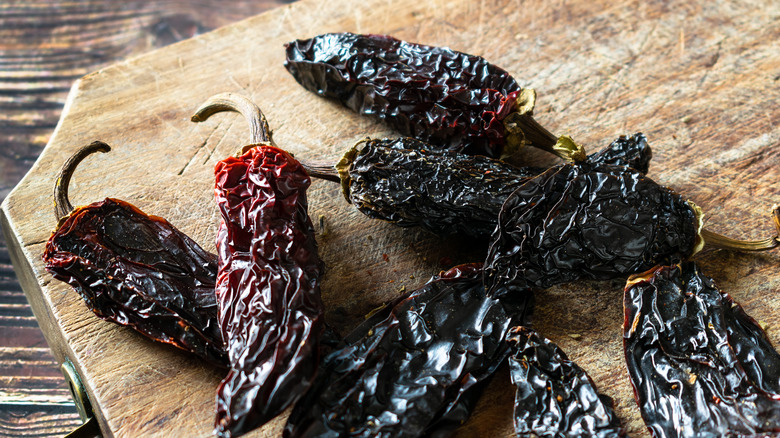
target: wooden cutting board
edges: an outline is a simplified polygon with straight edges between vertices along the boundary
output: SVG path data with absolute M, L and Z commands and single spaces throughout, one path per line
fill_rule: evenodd
M 31 171 L 2 204 L 2 222 L 18 276 L 56 358 L 72 360 L 83 380 L 105 436 L 210 436 L 214 414 L 214 393 L 222 373 L 196 360 L 94 316 L 75 292 L 43 271 L 40 255 L 55 222 L 51 195 L 57 170 L 76 149 L 94 140 L 103 140 L 115 148 L 109 154 L 90 157 L 79 168 L 70 188 L 73 204 L 85 204 L 111 196 L 129 201 L 148 213 L 163 216 L 212 252 L 218 213 L 213 201 L 213 165 L 249 140 L 245 120 L 234 114 L 217 114 L 205 123 L 192 124 L 188 116 L 211 94 L 228 91 L 242 93 L 256 101 L 265 112 L 278 144 L 304 159 L 333 160 L 362 137 L 392 135 L 386 128 L 303 90 L 283 68 L 284 42 L 332 31 L 393 34 L 399 38 L 479 54 L 512 73 L 520 83 L 538 90 L 537 120 L 556 134 L 569 134 L 593 152 L 621 134 L 644 131 L 655 151 L 650 176 L 684 194 L 706 211 L 708 228 L 739 238 L 765 238 L 773 233 L 768 211 L 780 198 L 780 24 L 780 3 L 760 0 L 750 4 L 697 0 L 673 7 L 665 2 L 585 0 L 558 1 L 330 1 L 302 1 L 88 75 L 75 84 L 55 134 Z M 432 274 L 460 262 L 481 261 L 485 248 L 464 248 L 462 242 L 366 219 L 343 200 L 336 184 L 315 180 L 309 197 L 322 257 L 329 269 L 322 288 L 329 322 L 345 333 L 379 304 L 425 282 Z M 533 326 L 559 345 L 591 375 L 601 390 L 615 399 L 617 411 L 633 436 L 646 436 L 624 367 L 621 338 L 623 281 L 573 283 L 540 293 Z M 778 251 L 756 255 L 711 251 L 696 257 L 704 269 L 757 319 L 766 323 L 770 337 L 777 342 L 780 332 L 780 258 Z M 510 436 L 513 393 L 506 368 L 501 368 L 461 436 Z M 280 436 L 287 413 L 250 436 Z M 554 162 L 532 151 L 527 158 L 537 163 Z

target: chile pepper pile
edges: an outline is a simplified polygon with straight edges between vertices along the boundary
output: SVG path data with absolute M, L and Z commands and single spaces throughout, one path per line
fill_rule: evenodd
M 386 122 L 406 137 L 360 141 L 334 167 L 303 164 L 273 143 L 268 125 L 256 104 L 229 93 L 210 98 L 192 118 L 199 123 L 218 111 L 240 111 L 251 125 L 251 143 L 216 165 L 215 196 L 222 219 L 216 232 L 217 256 L 208 253 L 161 218 L 146 215 L 126 202 L 110 199 L 74 210 L 67 201 L 67 183 L 77 163 L 90 153 L 108 148 L 99 142 L 76 154 L 64 167 L 57 186 L 59 224 L 43 254 L 47 270 L 76 289 L 98 316 L 132 327 L 154 340 L 172 344 L 230 371 L 217 389 L 215 433 L 223 437 L 238 436 L 262 425 L 293 405 L 284 436 L 443 436 L 467 420 L 481 392 L 506 359 L 515 389 L 514 422 L 516 436 L 626 436 L 609 398 L 598 393 L 592 380 L 556 346 L 529 328 L 535 291 L 566 282 L 611 279 L 653 269 L 630 280 L 625 295 L 625 354 L 631 380 L 646 423 L 654 436 L 690 436 L 698 430 L 713 434 L 780 434 L 780 357 L 757 324 L 688 260 L 705 245 L 759 251 L 778 246 L 778 237 L 755 242 L 735 241 L 702 229 L 702 212 L 694 204 L 646 176 L 652 154 L 643 134 L 621 137 L 591 156 L 568 137 L 555 137 L 532 118 L 536 92 L 521 87 L 507 72 L 479 57 L 447 49 L 404 42 L 385 35 L 326 34 L 288 43 L 285 67 L 303 87 Z M 341 183 L 345 198 L 367 216 L 406 226 L 420 226 L 443 236 L 464 235 L 484 241 L 489 248 L 483 262 L 456 266 L 378 310 L 339 342 L 330 342 L 319 289 L 324 270 L 306 205 L 310 175 Z M 528 144 L 557 154 L 569 162 L 546 168 L 520 167 L 498 160 Z M 701 399 L 708 403 L 706 412 L 695 409 Z M 773 215 L 780 234 L 780 208 Z

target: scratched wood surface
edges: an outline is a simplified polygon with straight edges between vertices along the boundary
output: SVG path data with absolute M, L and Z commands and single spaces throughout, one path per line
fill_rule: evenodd
M 593 151 L 623 133 L 644 132 L 656 151 L 650 174 L 655 180 L 673 187 L 706 210 L 709 228 L 739 238 L 762 238 L 774 232 L 767 213 L 778 198 L 780 63 L 780 5 L 768 0 L 747 4 L 696 1 L 672 7 L 665 2 L 546 1 L 410 1 L 319 2 L 305 0 L 93 73 L 79 80 L 72 90 L 58 128 L 31 171 L 2 204 L 2 219 L 13 261 L 36 316 L 58 361 L 69 356 L 83 374 L 105 435 L 208 436 L 213 418 L 213 395 L 220 373 L 190 358 L 94 317 L 72 291 L 43 272 L 39 255 L 54 223 L 50 195 L 56 169 L 78 147 L 98 138 L 114 146 L 112 153 L 89 158 L 80 168 L 72 185 L 72 200 L 79 205 L 111 196 L 128 200 L 147 212 L 165 217 L 208 249 L 212 249 L 217 213 L 212 200 L 212 165 L 248 140 L 243 119 L 222 113 L 197 126 L 187 120 L 196 106 L 214 92 L 244 92 L 264 109 L 278 144 L 304 159 L 333 159 L 362 137 L 392 134 L 383 127 L 302 90 L 282 67 L 284 42 L 329 31 L 389 33 L 408 40 L 449 47 L 483 56 L 510 71 L 521 83 L 538 90 L 537 120 L 554 132 L 570 135 Z M 438 239 L 418 230 L 404 230 L 363 218 L 344 202 L 335 184 L 317 181 L 310 191 L 310 213 L 316 220 L 322 259 L 329 265 L 322 289 L 328 320 L 344 333 L 372 308 L 457 262 L 478 261 L 484 249 L 452 239 Z M 534 327 L 559 345 L 590 374 L 603 392 L 615 399 L 617 410 L 632 436 L 647 436 L 632 395 L 622 357 L 622 281 L 580 283 L 553 288 L 538 295 Z M 780 256 L 777 251 L 753 256 L 711 250 L 697 257 L 703 268 L 753 316 L 766 324 L 775 343 L 780 335 Z M 506 369 L 500 369 L 470 421 L 461 428 L 461 436 L 505 436 L 511 434 L 511 390 Z M 285 419 L 284 414 L 252 436 L 278 436 Z M 550 160 L 530 152 L 529 160 L 545 162 Z
M 194 3 L 168 0 L 156 1 L 115 2 L 108 0 L 69 2 L 58 0 L 0 1 L 0 151 L 0 203 L 23 177 L 45 146 L 58 121 L 70 88 L 75 80 L 89 73 L 126 59 L 243 19 L 284 3 L 278 0 L 225 2 L 212 0 Z M 13 269 L 5 239 L 0 233 L 0 437 L 61 437 L 79 425 L 80 420 L 57 361 L 50 352 Z

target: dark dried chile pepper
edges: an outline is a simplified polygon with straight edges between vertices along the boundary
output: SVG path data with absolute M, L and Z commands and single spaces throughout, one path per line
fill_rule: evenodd
M 726 293 L 718 290 L 712 279 L 702 274 L 692 261 L 680 265 L 659 267 L 629 279 L 625 292 L 624 348 L 630 378 L 645 423 L 654 437 L 695 437 L 780 436 L 780 355 L 772 347 L 762 328 Z
M 496 283 L 504 290 L 524 291 L 530 288 L 546 288 L 556 284 L 583 279 L 609 279 L 644 271 L 656 265 L 673 263 L 690 258 L 707 243 L 715 247 L 743 250 L 764 250 L 779 246 L 777 236 L 761 241 L 736 241 L 701 229 L 702 214 L 700 209 L 669 188 L 661 186 L 631 167 L 584 163 L 559 165 L 534 178 L 528 180 L 509 196 L 501 211 L 486 261 L 486 284 Z
M 512 353 L 509 360 L 512 383 L 517 387 L 514 409 L 514 423 L 515 435 L 519 437 L 567 437 L 571 436 L 604 438 L 627 436 L 614 412 L 612 399 L 597 392 L 593 380 L 557 346 L 527 327 L 514 327 L 507 337 Z
M 325 357 L 321 370 L 312 388 L 293 410 L 285 431 L 285 437 L 391 437 L 417 437 L 426 434 L 445 433 L 460 425 L 468 417 L 485 382 L 509 353 L 505 338 L 511 326 L 525 323 L 533 303 L 530 294 L 521 299 L 500 301 L 488 297 L 482 282 L 481 264 L 459 265 L 434 278 L 421 288 L 369 318 L 345 339 L 347 345 Z
M 557 139 L 531 117 L 536 95 L 533 90 L 521 88 L 512 76 L 478 56 L 470 55 L 445 48 L 409 43 L 385 35 L 360 35 L 348 33 L 332 33 L 286 44 L 286 68 L 303 87 L 322 96 L 337 100 L 354 111 L 383 120 L 401 133 L 443 148 L 465 153 L 492 156 L 511 155 L 525 143 L 553 152 Z
M 110 149 L 105 143 L 95 142 L 79 151 L 64 165 L 55 190 L 56 207 L 59 224 L 47 243 L 43 256 L 46 270 L 57 279 L 68 283 L 82 296 L 90 309 L 100 318 L 131 327 L 152 339 L 173 345 L 223 367 L 227 366 L 227 355 L 217 323 L 217 305 L 214 291 L 217 270 L 216 256 L 205 251 L 192 240 L 162 218 L 148 215 L 126 202 L 112 198 L 73 209 L 67 198 L 67 187 L 72 173 L 83 158 L 97 151 L 106 152 Z
M 222 218 L 217 235 L 219 266 L 216 288 L 220 327 L 227 344 L 231 370 L 217 390 L 216 434 L 223 437 L 238 436 L 264 424 L 297 400 L 309 387 L 319 364 L 319 341 L 324 329 L 323 308 L 320 296 L 320 279 L 324 267 L 319 258 L 312 224 L 308 215 L 306 191 L 311 180 L 302 166 L 288 153 L 271 145 L 267 126 L 258 107 L 241 96 L 224 94 L 212 97 L 193 115 L 193 121 L 204 121 L 213 113 L 229 110 L 243 113 L 252 125 L 252 141 L 239 156 L 224 159 L 216 165 L 216 199 Z
M 332 167 L 309 167 L 312 176 L 341 182 L 345 198 L 368 217 L 389 221 L 401 226 L 421 226 L 439 235 L 459 234 L 488 239 L 495 228 L 501 206 L 511 193 L 526 180 L 542 173 L 545 169 L 533 167 L 515 167 L 498 160 L 482 156 L 471 156 L 448 151 L 432 151 L 428 144 L 412 138 L 400 138 L 391 140 L 366 139 L 360 142 L 347 152 L 339 163 Z M 651 150 L 643 134 L 636 134 L 628 137 L 621 136 L 602 151 L 588 156 L 588 162 L 634 166 L 646 173 L 651 155 Z M 576 145 L 570 145 L 574 153 L 582 150 Z

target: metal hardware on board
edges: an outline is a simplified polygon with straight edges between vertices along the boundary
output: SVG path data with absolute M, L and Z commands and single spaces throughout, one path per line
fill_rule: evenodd
M 72 362 L 68 359 L 62 364 L 61 369 L 69 386 L 70 391 L 80 417 L 84 423 L 64 438 L 98 438 L 102 436 L 96 419 L 93 412 L 92 407 L 84 386 L 79 375 Z

